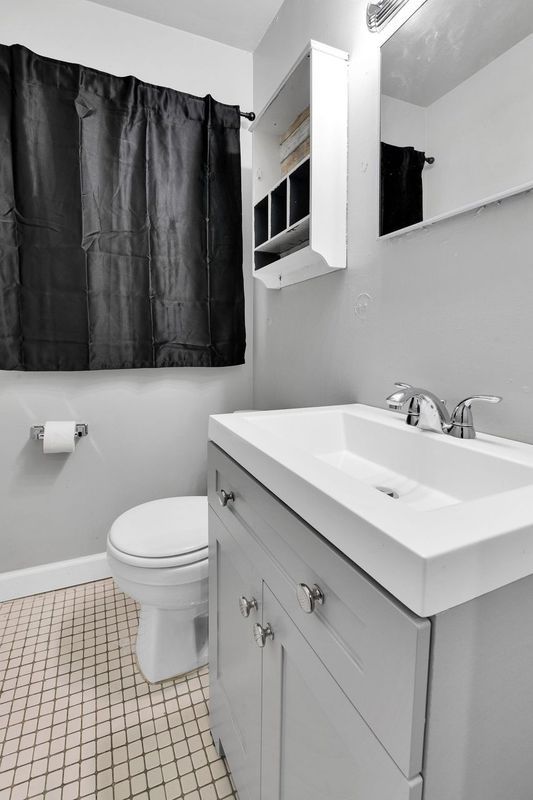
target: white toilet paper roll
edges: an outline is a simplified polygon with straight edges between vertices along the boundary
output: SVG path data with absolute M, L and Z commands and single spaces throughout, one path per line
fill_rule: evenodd
M 74 451 L 75 445 L 75 431 L 76 421 L 46 421 L 44 427 L 43 450 L 44 454 L 65 453 L 70 453 Z

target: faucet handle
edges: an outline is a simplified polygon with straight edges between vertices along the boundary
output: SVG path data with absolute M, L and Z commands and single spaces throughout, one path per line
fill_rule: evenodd
M 479 395 L 475 395 L 460 402 L 456 407 L 452 415 L 450 425 L 448 430 L 449 434 L 457 438 L 473 439 L 476 435 L 474 427 L 471 406 L 472 402 L 477 401 L 481 401 L 495 404 L 501 401 L 503 397 L 497 396 Z
M 414 387 L 410 384 L 402 382 L 394 382 L 394 386 L 397 388 L 404 389 L 410 389 Z

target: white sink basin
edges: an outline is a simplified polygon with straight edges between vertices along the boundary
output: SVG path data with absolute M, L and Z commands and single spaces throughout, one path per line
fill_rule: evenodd
M 264 412 L 247 412 L 211 417 L 209 437 L 349 557 L 416 613 L 428 616 L 533 573 L 533 446 L 481 434 L 474 441 L 460 440 L 406 426 L 404 415 L 360 405 Z
M 362 405 L 341 408 L 272 412 L 250 415 L 246 421 L 276 436 L 370 487 L 389 487 L 398 494 L 398 501 L 421 511 L 428 511 L 492 495 L 533 484 L 533 463 L 520 463 L 508 458 L 509 441 L 497 439 L 502 445 L 485 448 L 467 446 L 453 438 L 414 430 L 405 424 L 405 418 L 372 409 L 370 414 L 364 414 Z M 529 447 L 520 444 L 520 451 L 529 453 Z

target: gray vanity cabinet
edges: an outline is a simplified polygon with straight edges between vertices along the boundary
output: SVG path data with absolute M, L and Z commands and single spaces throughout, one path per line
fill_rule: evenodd
M 209 444 L 211 729 L 217 744 L 226 754 L 241 800 L 422 800 L 533 800 L 533 575 L 424 620 L 397 602 L 217 446 Z M 320 591 L 313 603 L 306 602 L 317 586 Z M 243 597 L 245 605 L 243 617 L 238 603 Z
M 210 539 L 210 615 L 211 727 L 216 743 L 227 757 L 241 800 L 422 800 L 421 772 L 429 647 L 429 622 L 411 615 L 345 559 L 217 447 L 210 445 L 209 463 Z M 306 614 L 298 602 L 299 581 L 312 589 L 316 582 L 324 591 L 324 603 Z M 242 601 L 255 601 L 246 617 L 241 614 Z

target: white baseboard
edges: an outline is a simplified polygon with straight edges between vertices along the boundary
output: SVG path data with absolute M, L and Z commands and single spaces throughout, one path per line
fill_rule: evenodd
M 103 579 L 111 576 L 105 553 L 97 554 L 8 572 L 0 573 L 0 602 L 30 595 L 37 594 L 71 586 Z

